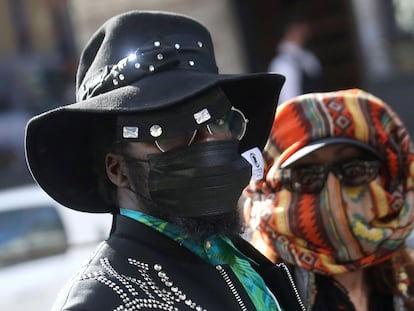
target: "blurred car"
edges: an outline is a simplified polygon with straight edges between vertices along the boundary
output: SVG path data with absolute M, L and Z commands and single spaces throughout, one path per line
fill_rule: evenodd
M 21 311 L 25 310 L 42 311 L 50 309 L 59 291 L 65 283 L 81 266 L 84 261 L 90 256 L 97 245 L 109 235 L 112 220 L 110 214 L 94 214 L 77 212 L 62 206 L 49 197 L 45 192 L 36 185 L 29 185 L 0 191 L 0 310 L 6 310 Z

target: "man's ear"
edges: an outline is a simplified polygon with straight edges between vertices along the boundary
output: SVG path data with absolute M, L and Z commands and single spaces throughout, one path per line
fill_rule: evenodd
M 128 187 L 130 186 L 128 176 L 127 176 L 122 158 L 119 154 L 109 153 L 105 155 L 105 163 L 106 173 L 108 177 L 111 181 L 113 183 L 117 186 L 120 187 Z

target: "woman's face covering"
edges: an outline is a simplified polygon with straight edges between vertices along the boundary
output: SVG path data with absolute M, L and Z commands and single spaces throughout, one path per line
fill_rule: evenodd
M 387 259 L 392 252 L 401 245 L 407 233 L 408 222 L 412 215 L 407 206 L 403 204 L 402 200 L 389 192 L 385 187 L 387 174 L 383 166 L 377 177 L 367 183 L 355 186 L 349 186 L 330 170 L 321 190 L 315 193 L 307 193 L 286 189 L 280 175 L 274 182 L 279 190 L 264 199 L 250 201 L 250 214 L 255 220 L 249 222 L 255 225 L 267 245 L 280 257 L 287 261 L 310 270 L 326 274 L 336 274 L 359 269 Z M 333 144 L 320 149 L 300 159 L 289 166 L 293 170 L 327 165 L 334 168 L 341 168 L 354 160 L 367 159 L 371 160 L 376 158 L 366 151 L 348 144 Z

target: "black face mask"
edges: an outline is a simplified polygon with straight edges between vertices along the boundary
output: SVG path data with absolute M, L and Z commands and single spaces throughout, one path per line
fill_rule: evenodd
M 199 144 L 195 144 L 189 147 L 158 154 L 152 154 L 148 156 L 149 173 L 148 188 L 152 202 L 161 210 L 168 209 L 169 213 L 182 217 L 198 217 L 219 215 L 231 212 L 237 209 L 237 203 L 242 191 L 249 181 L 251 176 L 251 168 L 249 163 L 238 154 L 238 141 L 215 141 Z

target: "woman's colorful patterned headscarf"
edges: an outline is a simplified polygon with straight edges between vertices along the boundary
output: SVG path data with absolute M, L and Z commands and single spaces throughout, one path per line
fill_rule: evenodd
M 247 198 L 244 211 L 247 224 L 253 231 L 252 243 L 269 257 L 285 261 L 319 273 L 330 274 L 342 273 L 377 264 L 390 258 L 396 250 L 401 247 L 414 226 L 414 149 L 407 130 L 398 117 L 383 101 L 364 91 L 356 89 L 333 92 L 304 94 L 287 101 L 278 108 L 270 137 L 264 151 L 266 167 L 264 180 L 252 182 L 243 193 Z M 306 154 L 305 150 L 317 142 L 323 142 L 321 145 L 343 141 L 375 151 L 384 161 L 381 176 L 367 185 L 355 187 L 347 187 L 331 176 L 327 180 L 325 187 L 319 194 L 310 194 L 292 193 L 280 186 L 279 168 L 290 161 Z

